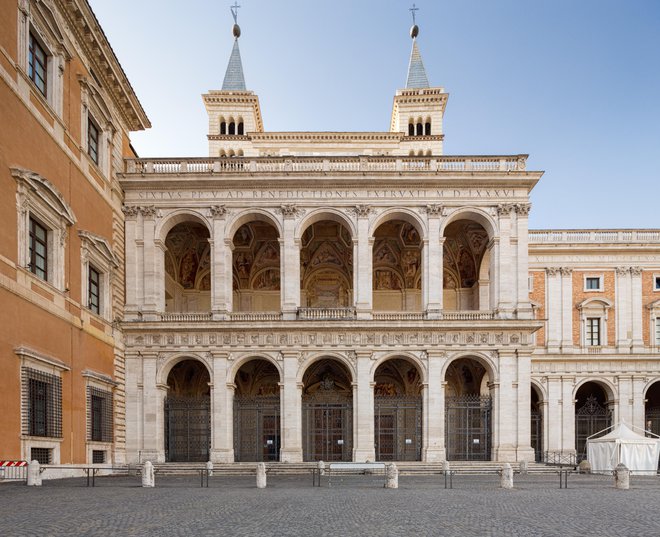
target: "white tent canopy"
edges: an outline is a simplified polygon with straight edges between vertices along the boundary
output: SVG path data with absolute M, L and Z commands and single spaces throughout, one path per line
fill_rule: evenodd
M 593 472 L 605 472 L 612 471 L 618 464 L 622 463 L 636 475 L 655 475 L 658 469 L 658 461 L 660 454 L 660 438 L 656 435 L 652 438 L 641 435 L 628 428 L 624 423 L 619 423 L 607 434 L 596 438 L 588 437 L 587 442 L 587 456 Z

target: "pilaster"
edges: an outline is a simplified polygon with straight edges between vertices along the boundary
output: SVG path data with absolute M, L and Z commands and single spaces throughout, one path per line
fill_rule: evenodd
M 517 454 L 516 450 L 518 441 L 517 430 L 520 421 L 518 401 L 518 388 L 515 350 L 507 351 L 500 350 L 498 364 L 498 378 L 493 384 L 493 399 L 495 404 L 493 411 L 493 460 L 515 462 Z M 529 423 L 529 410 L 527 414 Z M 525 399 L 529 405 L 528 398 Z
M 642 286 L 642 271 L 641 267 L 630 267 L 631 281 L 631 313 L 632 335 L 632 353 L 644 352 L 644 345 L 642 333 L 643 319 Z
M 297 311 L 300 306 L 300 241 L 295 239 L 295 218 L 299 211 L 294 206 L 282 206 L 283 224 L 283 238 L 280 244 L 281 256 L 281 307 L 284 320 L 295 320 L 297 316 Z
M 511 239 L 511 214 L 514 208 L 513 204 L 502 204 L 497 207 L 497 211 L 499 219 L 499 245 L 497 278 L 499 281 L 499 287 L 498 308 L 500 316 L 504 318 L 511 318 L 513 315 L 513 291 L 515 288 L 515 282 L 512 276 L 514 268 L 512 262 Z
M 211 247 L 211 308 L 214 320 L 224 320 L 231 307 L 232 280 L 231 239 L 225 240 L 226 226 L 226 208 L 221 204 L 210 208 L 210 214 L 213 219 L 212 228 L 212 236 L 209 240 Z
M 517 277 L 517 290 L 516 305 L 517 318 L 522 319 L 533 319 L 533 314 L 531 304 L 529 298 L 529 286 L 528 284 L 529 272 L 528 215 L 531 208 L 531 204 L 516 204 L 516 234 L 517 238 L 516 249 L 516 255 L 517 265 L 516 269 Z
M 283 369 L 283 379 L 281 385 L 280 399 L 281 409 L 281 443 L 280 458 L 281 462 L 301 462 L 303 458 L 302 447 L 302 383 L 297 383 L 297 377 L 300 353 L 293 351 L 282 351 Z
M 572 352 L 574 347 L 573 336 L 573 292 L 572 275 L 573 269 L 568 267 L 563 267 L 560 269 L 561 275 L 561 287 L 562 321 L 561 344 L 562 352 Z
M 434 350 L 427 351 L 428 359 L 428 381 L 424 390 L 423 435 L 423 446 L 422 459 L 427 462 L 438 462 L 446 460 L 445 431 L 445 382 L 443 376 L 443 372 L 447 359 L 445 352 Z
M 531 393 L 531 352 L 519 350 L 517 353 L 517 387 L 516 391 L 517 411 L 517 442 L 516 461 L 534 461 L 535 455 L 531 445 L 531 407 L 530 403 Z
M 562 293 L 560 269 L 556 267 L 548 267 L 546 270 L 546 315 L 548 319 L 547 325 L 548 339 L 547 348 L 548 352 L 555 353 L 559 352 L 562 333 Z
M 368 217 L 372 210 L 370 206 L 366 205 L 360 205 L 355 207 L 353 211 L 357 219 L 357 239 L 354 243 L 354 253 L 353 257 L 354 261 L 353 271 L 354 279 L 354 292 L 356 312 L 358 319 L 370 319 L 372 311 L 373 282 L 372 284 L 373 243 L 370 239 L 369 234 L 369 222 Z
M 357 381 L 354 385 L 354 438 L 353 461 L 371 461 L 375 460 L 374 435 L 374 384 L 371 377 L 371 359 L 372 353 L 368 351 L 356 352 Z
M 630 352 L 632 331 L 631 296 L 631 276 L 629 267 L 617 267 L 615 271 L 616 277 L 616 307 L 615 311 L 616 315 L 616 340 L 617 352 Z M 641 286 L 640 288 L 640 299 L 641 297 Z
M 212 352 L 213 365 L 212 376 L 211 417 L 211 426 L 212 442 L 210 456 L 211 462 L 223 463 L 234 462 L 233 437 L 233 402 L 235 387 L 232 382 L 227 383 L 227 375 L 229 352 Z
M 440 220 L 443 210 L 442 206 L 436 205 L 429 205 L 426 209 L 428 217 L 428 240 L 424 240 L 423 256 L 424 254 L 423 277 L 424 302 L 423 307 L 431 319 L 439 317 L 443 307 L 443 257 L 444 237 L 440 238 Z

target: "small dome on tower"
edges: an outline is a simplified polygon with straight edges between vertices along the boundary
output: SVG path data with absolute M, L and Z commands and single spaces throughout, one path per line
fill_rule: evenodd
M 232 30 L 233 35 L 235 38 L 239 38 L 241 34 L 241 30 L 239 25 L 238 24 L 234 24 Z
M 410 35 L 412 39 L 416 38 L 419 34 L 419 27 L 415 24 L 411 27 L 410 31 Z

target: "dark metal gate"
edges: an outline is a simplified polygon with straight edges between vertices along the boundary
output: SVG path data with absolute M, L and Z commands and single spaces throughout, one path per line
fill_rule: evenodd
M 210 441 L 211 437 L 210 430 L 210 396 L 201 397 L 166 397 L 165 402 L 165 439 L 166 461 L 171 462 L 209 461 Z
M 330 401 L 326 391 L 303 398 L 303 456 L 305 461 L 352 461 L 353 432 L 352 398 L 335 395 Z
M 394 396 L 392 397 L 375 397 L 375 439 L 376 461 L 421 461 L 422 431 L 422 401 L 420 396 Z
M 586 458 L 586 442 L 588 437 L 602 430 L 607 428 L 611 425 L 612 415 L 610 410 L 600 404 L 595 396 L 589 395 L 582 407 L 576 409 L 575 422 L 575 435 L 577 463 Z
M 657 407 L 653 407 L 646 410 L 645 415 L 645 429 L 650 431 L 655 434 L 660 435 L 660 408 Z
M 536 462 L 543 462 L 543 414 L 541 409 L 532 407 L 531 412 L 531 446 L 534 450 Z
M 458 397 L 447 397 L 445 404 L 445 437 L 448 460 L 491 460 L 491 416 L 492 402 L 490 396 L 469 395 Z
M 234 450 L 236 462 L 257 462 L 278 461 L 280 448 L 280 396 L 264 396 L 244 397 L 240 396 L 234 398 Z

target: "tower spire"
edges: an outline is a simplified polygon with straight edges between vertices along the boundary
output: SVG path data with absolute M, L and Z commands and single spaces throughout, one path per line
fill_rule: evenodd
M 230 8 L 234 22 L 232 30 L 234 38 L 234 43 L 227 68 L 223 82 L 222 91 L 246 91 L 246 87 L 244 77 L 242 63 L 238 41 L 241 34 L 240 27 L 237 22 L 238 10 L 241 6 L 236 1 Z
M 410 30 L 410 35 L 413 41 L 409 65 L 406 89 L 421 88 L 428 88 L 430 87 L 419 49 L 417 45 L 416 39 L 419 34 L 419 28 L 416 22 L 416 13 L 419 9 L 414 4 L 410 10 L 413 20 L 413 25 Z

